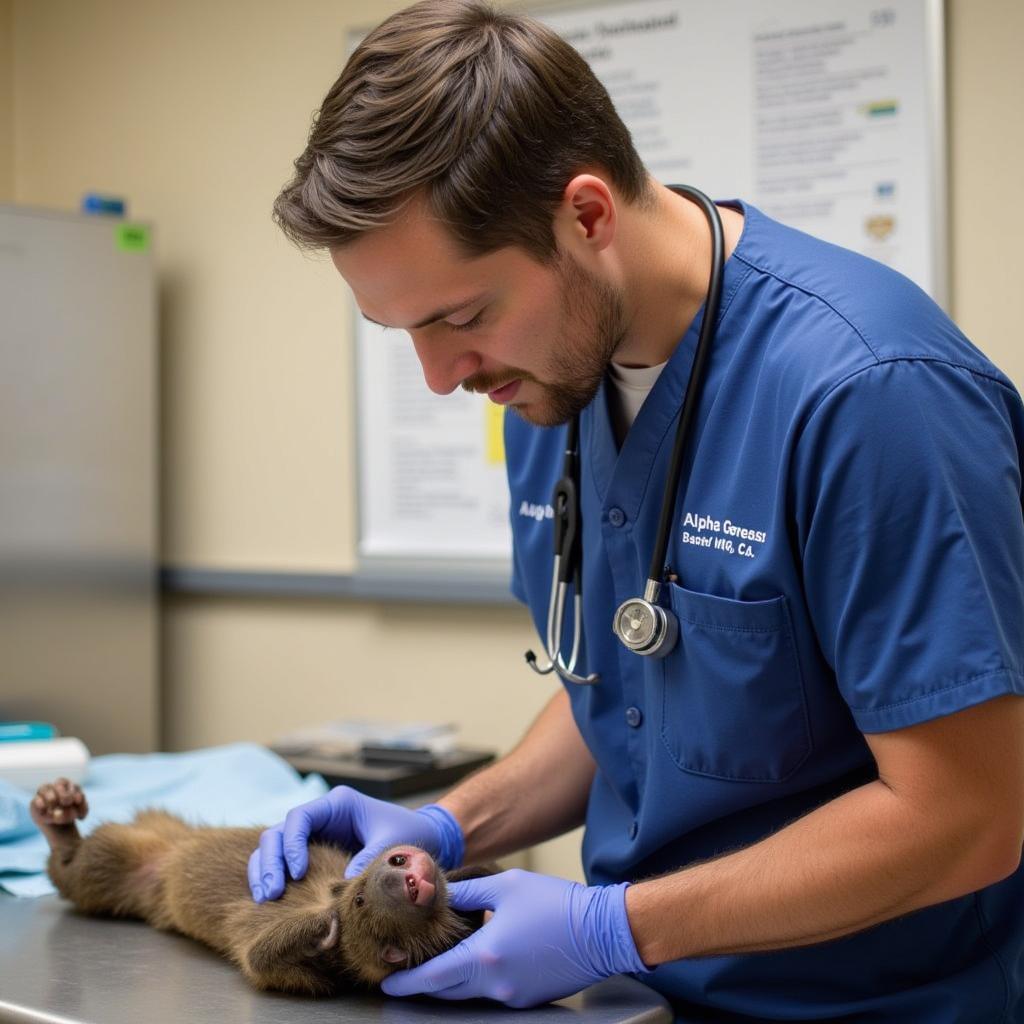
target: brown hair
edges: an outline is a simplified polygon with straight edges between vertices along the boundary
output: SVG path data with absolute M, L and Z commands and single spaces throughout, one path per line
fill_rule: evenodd
M 544 263 L 558 255 L 552 227 L 553 215 L 571 178 L 584 169 L 604 170 L 625 200 L 646 204 L 651 195 L 646 173 L 628 133 L 604 89 L 580 54 L 552 30 L 531 18 L 496 11 L 478 0 L 422 0 L 385 20 L 358 45 L 315 116 L 306 148 L 295 162 L 295 174 L 274 202 L 274 220 L 297 245 L 312 248 L 342 246 L 367 231 L 391 222 L 411 196 L 423 190 L 431 209 L 467 255 L 475 256 L 516 245 Z

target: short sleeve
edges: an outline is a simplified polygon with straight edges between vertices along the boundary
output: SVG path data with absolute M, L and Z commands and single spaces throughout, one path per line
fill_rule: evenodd
M 893 730 L 946 715 L 1005 693 L 1024 694 L 1024 517 L 1021 500 L 1021 462 L 1024 449 L 1024 415 L 1019 394 L 1002 381 L 944 361 L 907 359 L 883 362 L 857 372 L 832 389 L 809 416 L 793 451 L 794 511 L 806 598 L 819 644 L 859 728 L 866 733 Z

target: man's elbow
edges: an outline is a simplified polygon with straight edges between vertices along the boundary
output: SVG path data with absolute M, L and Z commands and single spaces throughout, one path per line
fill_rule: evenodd
M 1013 834 L 1003 840 L 997 853 L 999 858 L 994 864 L 994 876 L 989 885 L 1001 881 L 1014 874 L 1020 866 L 1024 847 L 1024 829 L 1020 829 Z
M 998 855 L 993 857 L 989 879 L 986 885 L 992 885 L 1004 880 L 1014 874 L 1020 866 L 1022 853 L 1022 846 L 1019 840 L 1015 846 L 1004 844 Z
M 963 895 L 988 887 L 1004 880 L 1014 874 L 1020 867 L 1024 845 L 1024 821 L 1019 827 L 991 826 L 975 831 L 968 843 L 973 855 L 965 859 L 965 872 L 960 887 Z
M 991 884 L 1001 881 L 1015 873 L 1020 866 L 1024 849 L 1024 789 L 1018 791 L 1001 814 L 999 820 L 1003 827 L 995 829 L 999 836 L 999 847 L 998 852 L 1000 859 L 996 876 Z

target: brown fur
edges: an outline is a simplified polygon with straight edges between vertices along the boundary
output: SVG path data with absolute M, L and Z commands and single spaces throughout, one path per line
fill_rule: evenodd
M 84 796 L 75 784 L 60 780 L 39 790 L 32 804 L 33 817 L 52 845 L 47 871 L 59 892 L 85 913 L 139 918 L 160 929 L 176 931 L 200 941 L 230 958 L 256 987 L 317 995 L 334 993 L 357 984 L 375 985 L 394 970 L 413 966 L 453 946 L 482 923 L 482 914 L 460 914 L 448 907 L 444 873 L 435 867 L 436 896 L 430 906 L 410 903 L 388 857 L 415 847 L 396 847 L 381 854 L 356 879 L 343 878 L 349 855 L 336 847 L 312 841 L 309 846 L 309 869 L 302 880 L 289 882 L 281 899 L 255 904 L 247 883 L 247 861 L 258 843 L 262 829 L 194 827 L 163 811 L 143 811 L 129 824 L 105 823 L 82 839 L 73 821 L 88 813 Z M 447 880 L 477 877 L 499 870 L 489 865 L 448 872 Z

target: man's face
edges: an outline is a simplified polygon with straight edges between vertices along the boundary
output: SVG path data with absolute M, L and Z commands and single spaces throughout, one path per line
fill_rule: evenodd
M 509 406 L 529 422 L 546 427 L 566 422 L 592 401 L 610 359 L 626 332 L 622 299 L 615 289 L 585 271 L 567 254 L 551 265 L 541 265 L 521 250 L 508 248 L 467 261 L 444 230 L 419 203 L 410 203 L 397 222 L 370 232 L 346 246 L 332 250 L 333 263 L 352 289 L 362 315 L 384 326 L 406 330 L 411 337 L 428 386 L 438 394 L 449 394 L 457 387 L 489 395 L 493 401 Z

